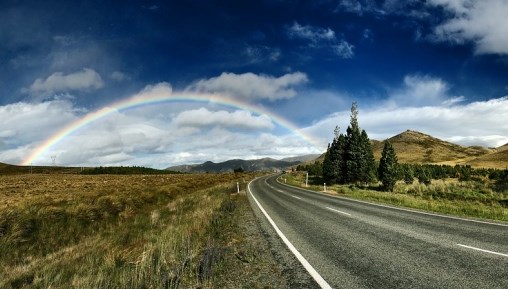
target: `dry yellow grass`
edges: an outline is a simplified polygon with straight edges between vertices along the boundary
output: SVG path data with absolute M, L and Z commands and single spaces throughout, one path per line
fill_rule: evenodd
M 335 185 L 327 187 L 327 192 L 334 192 L 330 194 L 342 195 L 353 198 L 366 200 L 431 211 L 448 214 L 505 221 L 508 221 L 508 209 L 505 202 L 508 200 L 508 192 L 495 192 L 490 188 L 489 183 L 467 182 L 461 182 L 456 179 L 449 179 L 445 180 L 432 180 L 431 184 L 427 185 L 416 182 L 408 185 L 401 181 L 397 182 L 394 192 L 385 192 L 377 190 L 377 186 L 363 189 L 348 185 Z M 288 174 L 284 176 L 289 184 L 301 187 L 305 179 L 305 175 L 299 172 Z M 319 185 L 310 185 L 308 189 L 319 191 L 323 191 L 323 187 Z
M 504 169 L 508 168 L 508 149 L 501 149 L 499 151 L 470 160 L 466 163 L 474 167 L 493 168 Z
M 98 175 L 94 176 L 74 175 L 34 175 L 0 176 L 0 288 L 177 288 L 180 283 L 188 287 L 199 287 L 210 288 L 212 284 L 208 276 L 204 277 L 198 272 L 211 232 L 221 224 L 222 214 L 227 213 L 230 194 L 236 190 L 236 181 L 248 180 L 252 175 L 219 174 L 197 175 L 134 175 L 124 176 Z

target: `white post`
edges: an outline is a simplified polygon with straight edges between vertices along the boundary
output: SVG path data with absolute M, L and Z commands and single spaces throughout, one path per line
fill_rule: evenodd
M 284 178 L 284 182 L 286 183 L 286 178 Z
M 305 187 L 308 187 L 308 172 L 306 172 L 306 178 L 305 183 Z
M 326 192 L 326 183 L 324 183 L 324 192 Z
M 237 182 L 237 193 L 239 194 L 240 193 L 239 186 L 239 182 Z

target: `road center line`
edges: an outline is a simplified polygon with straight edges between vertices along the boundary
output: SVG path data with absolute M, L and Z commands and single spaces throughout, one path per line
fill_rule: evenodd
M 335 209 L 329 207 L 325 207 L 326 209 L 339 213 L 344 214 L 350 216 L 351 216 L 351 214 Z
M 291 195 L 291 197 L 301 200 L 301 198 L 297 196 Z
M 249 193 L 259 208 L 268 220 L 279 236 L 304 267 L 307 271 L 318 284 L 321 288 L 326 289 L 333 289 L 312 266 L 301 254 L 287 238 L 280 230 L 278 227 L 261 205 L 251 192 L 250 187 L 251 181 L 248 185 L 248 189 Z
M 462 247 L 487 253 L 498 255 L 506 257 L 508 257 L 508 254 L 505 254 L 496 252 L 483 249 L 470 246 L 461 244 L 455 244 Z

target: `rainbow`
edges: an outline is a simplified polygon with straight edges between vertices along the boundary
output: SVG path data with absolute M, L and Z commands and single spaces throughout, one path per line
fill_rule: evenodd
M 215 94 L 177 93 L 173 93 L 170 86 L 166 84 L 160 84 L 148 87 L 136 96 L 113 103 L 103 108 L 87 114 L 75 121 L 69 124 L 62 129 L 45 140 L 34 149 L 27 157 L 22 160 L 21 165 L 27 165 L 34 164 L 42 155 L 68 136 L 86 126 L 113 113 L 120 111 L 149 105 L 153 105 L 162 103 L 183 101 L 188 102 L 198 102 L 212 104 L 238 109 L 245 110 L 260 115 L 265 115 L 281 126 L 291 131 L 303 139 L 315 148 L 319 148 L 322 146 L 311 137 L 303 133 L 298 127 L 287 120 L 263 108 L 243 102 L 224 96 Z

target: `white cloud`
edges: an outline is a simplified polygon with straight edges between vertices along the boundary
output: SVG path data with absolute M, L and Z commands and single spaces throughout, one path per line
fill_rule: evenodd
M 310 47 L 315 48 L 325 48 L 329 50 L 334 54 L 344 59 L 348 59 L 354 57 L 354 45 L 350 44 L 344 39 L 338 39 L 334 31 L 329 28 L 325 28 L 317 27 L 309 25 L 301 25 L 295 22 L 287 30 L 288 35 L 292 38 L 297 38 L 304 39 L 310 41 Z
M 360 15 L 364 14 L 363 13 L 363 10 L 364 8 L 360 2 L 361 1 L 353 0 L 341 0 L 338 4 L 338 9 L 343 10 L 347 12 L 354 13 Z
M 335 50 L 336 54 L 342 58 L 347 59 L 349 59 L 353 57 L 354 55 L 353 48 L 354 50 L 354 45 L 349 44 L 347 41 L 343 40 L 342 40 L 336 45 L 334 45 Z
M 293 98 L 296 94 L 295 87 L 307 83 L 308 79 L 306 74 L 301 72 L 289 73 L 279 77 L 264 75 L 259 75 L 252 73 L 237 74 L 224 72 L 220 76 L 207 79 L 202 79 L 187 87 L 186 91 L 195 91 L 200 92 L 225 94 L 234 97 L 249 99 L 261 99 L 276 100 Z
M 428 5 L 438 6 L 442 7 L 453 16 L 434 28 L 434 39 L 438 41 L 448 41 L 456 43 L 473 42 L 475 45 L 475 52 L 479 54 L 508 54 L 508 2 L 504 0 L 484 0 L 480 1 L 462 0 L 430 0 Z
M 56 100 L 54 101 L 38 103 L 28 103 L 22 102 L 10 104 L 4 106 L 0 106 L 0 119 L 3 119 L 0 123 L 0 136 L 7 144 L 21 144 L 36 139 L 36 140 L 53 133 L 55 129 L 76 119 L 75 114 L 78 110 L 75 109 L 69 101 L 63 100 Z
M 269 117 L 264 115 L 256 116 L 246 111 L 239 110 L 232 112 L 222 110 L 220 111 L 211 111 L 202 107 L 202 108 L 182 112 L 174 118 L 174 123 L 178 126 L 183 127 L 187 126 L 194 127 L 210 127 L 217 126 L 229 128 L 236 128 L 250 130 L 258 130 L 273 129 L 274 125 Z
M 61 72 L 54 73 L 45 79 L 40 78 L 34 81 L 34 83 L 26 91 L 36 95 L 41 94 L 45 96 L 60 92 L 87 90 L 95 90 L 103 87 L 104 83 L 100 75 L 92 69 L 85 68 L 81 71 L 65 75 Z
M 448 106 L 463 102 L 467 99 L 463 96 L 459 96 L 457 97 L 453 97 L 442 102 L 442 103 L 444 106 Z
M 276 62 L 280 59 L 281 55 L 280 49 L 276 48 L 272 48 L 267 46 L 257 45 L 250 45 L 245 48 L 243 53 L 247 58 L 250 63 L 259 63 L 272 62 Z
M 391 91 L 389 101 L 390 105 L 401 106 L 417 106 L 442 105 L 452 105 L 466 100 L 463 96 L 449 96 L 449 85 L 444 80 L 426 75 L 408 75 L 404 77 L 402 88 Z
M 128 80 L 130 79 L 129 76 L 122 72 L 118 71 L 115 71 L 111 73 L 110 78 L 116 81 L 120 81 L 119 82 L 124 80 Z
M 314 43 L 317 43 L 324 40 L 327 41 L 335 40 L 335 32 L 329 28 L 324 28 L 316 27 L 308 25 L 301 25 L 294 21 L 293 25 L 288 28 L 287 32 L 290 37 L 300 38 L 309 40 Z
M 450 106 L 437 105 L 420 107 L 409 106 L 397 107 L 384 107 L 376 109 L 360 109 L 359 122 L 361 127 L 367 131 L 370 138 L 380 140 L 391 137 L 408 129 L 415 130 L 446 140 L 450 140 L 465 145 L 483 145 L 495 148 L 508 142 L 508 121 L 508 96 L 488 101 L 483 101 L 460 105 Z M 343 132 L 349 123 L 349 111 L 345 110 L 330 115 L 309 127 L 302 130 L 319 138 L 324 145 L 332 139 L 334 126 L 339 125 Z
M 30 151 L 38 143 L 49 136 L 55 133 L 61 128 L 67 124 L 72 122 L 77 118 L 76 115 L 80 110 L 74 108 L 71 102 L 64 100 L 54 100 L 49 102 L 35 103 L 29 103 L 21 102 L 0 106 L 0 141 L 3 145 L 0 148 L 0 162 L 6 162 L 16 164 L 20 162 L 23 157 L 27 156 Z

